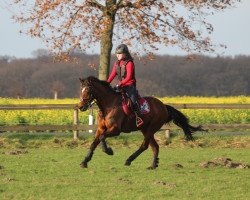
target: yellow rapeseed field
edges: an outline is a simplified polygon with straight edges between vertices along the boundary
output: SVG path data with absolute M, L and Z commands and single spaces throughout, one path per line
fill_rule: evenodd
M 162 101 L 167 104 L 168 103 L 183 103 L 204 104 L 202 103 L 211 104 L 250 104 L 250 96 L 245 96 L 227 97 L 201 97 L 183 96 L 179 96 L 175 97 L 170 97 L 158 98 Z
M 73 123 L 73 110 L 20 110 L 16 111 L 0 111 L 0 125 L 28 124 L 33 124 L 31 125 L 40 124 L 38 125 L 47 124 L 61 124 L 61 125 Z M 189 117 L 191 123 L 203 124 L 207 124 L 211 123 L 216 124 L 228 124 L 241 123 L 245 124 L 250 122 L 250 110 L 230 109 L 222 110 L 224 109 L 190 109 L 184 110 L 183 108 L 182 112 Z M 171 103 L 192 103 L 197 104 L 201 103 L 214 104 L 250 104 L 250 97 L 246 96 L 228 97 L 195 97 L 184 96 L 180 97 L 170 97 L 158 98 L 166 104 Z M 0 105 L 6 105 L 13 104 L 11 105 L 28 104 L 74 104 L 78 102 L 78 99 L 61 99 L 57 100 L 49 99 L 20 99 L 0 98 Z M 88 116 L 89 112 L 88 111 L 84 112 L 80 112 L 79 116 L 80 120 L 80 123 L 88 123 Z

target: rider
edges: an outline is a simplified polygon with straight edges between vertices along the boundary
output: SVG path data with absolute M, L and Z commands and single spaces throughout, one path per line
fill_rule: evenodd
M 136 124 L 138 127 L 142 125 L 143 121 L 140 116 L 140 105 L 138 101 L 138 94 L 136 88 L 135 70 L 135 66 L 133 60 L 126 44 L 121 44 L 116 48 L 115 52 L 117 57 L 117 61 L 113 64 L 113 69 L 107 81 L 107 82 L 111 83 L 117 74 L 118 76 L 118 83 L 115 88 L 122 88 L 128 95 L 132 101 L 136 116 Z

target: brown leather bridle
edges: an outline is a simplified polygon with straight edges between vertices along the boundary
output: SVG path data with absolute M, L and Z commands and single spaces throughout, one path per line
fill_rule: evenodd
M 80 97 L 80 103 L 83 103 L 84 102 L 84 106 L 81 107 L 80 110 L 84 111 L 91 107 L 95 102 L 94 103 L 95 98 L 92 91 L 92 87 L 90 86 L 85 86 L 88 87 L 89 91 L 89 95 L 90 94 L 88 98 L 84 98 Z M 86 101 L 86 104 L 85 102 L 83 101 Z

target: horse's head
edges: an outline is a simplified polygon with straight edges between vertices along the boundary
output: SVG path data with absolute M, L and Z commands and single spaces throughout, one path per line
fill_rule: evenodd
M 79 78 L 79 79 L 81 83 L 80 98 L 80 102 L 78 103 L 78 107 L 81 111 L 85 111 L 91 106 L 93 101 L 95 98 L 93 92 L 93 85 L 92 85 L 90 80 L 88 79 L 83 79 Z
M 81 111 L 86 111 L 93 103 L 95 99 L 97 101 L 95 102 L 100 104 L 97 106 L 100 106 L 105 98 L 110 98 L 111 93 L 112 94 L 116 94 L 108 82 L 106 81 L 99 80 L 98 78 L 91 76 L 89 78 L 83 79 L 80 78 L 81 86 L 80 101 L 77 106 Z

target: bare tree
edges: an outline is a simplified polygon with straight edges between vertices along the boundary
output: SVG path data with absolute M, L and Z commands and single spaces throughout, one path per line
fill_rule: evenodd
M 50 56 L 50 54 L 48 50 L 44 49 L 38 49 L 34 51 L 33 50 L 32 55 L 36 58 L 45 58 Z
M 20 99 L 20 98 L 25 96 L 25 88 L 23 83 L 17 82 L 13 82 L 15 83 L 11 83 L 11 84 L 7 90 L 8 91 L 8 95 L 11 97 L 13 97 L 19 99 Z
M 85 50 L 90 48 L 100 42 L 100 56 L 99 79 L 106 79 L 108 75 L 110 62 L 111 52 L 113 45 L 122 42 L 131 46 L 134 52 L 142 52 L 151 56 L 157 49 L 157 45 L 178 45 L 186 51 L 213 51 L 213 46 L 208 36 L 213 30 L 212 25 L 206 22 L 206 16 L 216 11 L 222 10 L 241 0 L 215 0 L 211 1 L 205 0 L 129 0 L 55 0 L 51 1 L 45 0 L 12 0 L 14 5 L 18 6 L 19 13 L 16 14 L 15 18 L 17 22 L 29 25 L 28 34 L 33 37 L 39 37 L 43 39 L 54 53 L 61 59 L 67 60 L 70 52 L 76 48 Z

